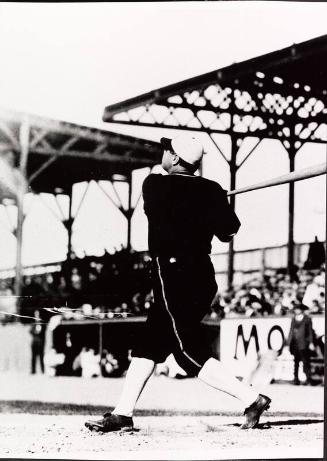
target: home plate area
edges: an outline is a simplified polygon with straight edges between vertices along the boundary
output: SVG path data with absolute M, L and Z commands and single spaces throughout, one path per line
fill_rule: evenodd
M 321 458 L 323 454 L 323 422 L 324 386 L 296 386 L 289 384 L 273 384 L 262 390 L 273 399 L 270 409 L 264 412 L 257 429 L 241 430 L 240 426 L 244 419 L 242 405 L 235 399 L 208 386 L 195 379 L 176 380 L 164 377 L 151 377 L 138 403 L 134 419 L 135 428 L 133 432 L 103 434 L 89 431 L 83 424 L 89 419 L 99 419 L 106 412 L 112 410 L 119 397 L 125 378 L 107 379 L 85 379 L 70 377 L 49 378 L 43 375 L 31 375 L 2 373 L 0 379 L 0 458 L 123 459 L 222 459 Z

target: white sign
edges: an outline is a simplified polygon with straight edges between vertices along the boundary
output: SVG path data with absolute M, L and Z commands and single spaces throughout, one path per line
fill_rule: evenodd
M 222 320 L 220 326 L 220 359 L 236 376 L 243 377 L 248 376 L 249 372 L 255 365 L 257 361 L 259 353 L 263 354 L 269 351 L 281 352 L 283 348 L 284 342 L 287 338 L 290 329 L 291 317 L 269 317 L 267 318 L 256 318 L 252 319 L 236 318 Z M 324 335 L 324 317 L 313 317 L 313 328 L 318 336 Z M 289 372 L 292 373 L 291 367 Z

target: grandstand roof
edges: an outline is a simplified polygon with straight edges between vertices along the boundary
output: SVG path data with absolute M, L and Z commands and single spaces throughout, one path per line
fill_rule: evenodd
M 212 133 L 236 133 L 240 139 L 249 136 L 276 138 L 283 142 L 292 140 L 292 136 L 301 142 L 327 142 L 326 129 L 321 129 L 321 124 L 326 124 L 327 114 L 327 34 L 314 39 L 238 63 L 204 74 L 107 106 L 104 111 L 103 121 L 135 125 L 174 128 Z M 300 124 L 295 133 L 288 129 L 296 123 Z
M 151 166 L 160 162 L 161 150 L 158 143 L 112 132 L 32 115 L 8 111 L 0 111 L 0 145 L 9 145 L 16 154 L 17 165 L 19 164 L 21 149 L 21 131 L 24 123 L 28 130 L 28 152 L 26 171 L 27 178 L 33 191 L 38 192 L 65 192 L 75 183 L 83 181 L 98 180 L 111 180 L 113 175 L 119 175 L 126 176 L 134 169 L 146 166 Z

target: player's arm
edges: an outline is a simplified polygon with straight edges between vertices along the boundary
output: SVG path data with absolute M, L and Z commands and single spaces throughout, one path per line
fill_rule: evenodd
M 159 174 L 149 174 L 144 181 L 142 187 L 142 193 L 144 204 L 144 210 L 146 215 L 152 214 L 152 216 L 157 213 L 161 213 L 158 204 L 158 200 L 160 192 L 160 180 L 163 176 Z
M 220 188 L 218 192 L 217 201 L 214 212 L 215 218 L 215 234 L 221 242 L 230 242 L 236 234 L 240 228 L 241 224 L 235 212 L 228 201 L 227 195 L 226 191 Z

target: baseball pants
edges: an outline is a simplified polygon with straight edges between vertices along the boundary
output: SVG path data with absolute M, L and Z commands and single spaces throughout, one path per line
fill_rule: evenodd
M 177 363 L 191 376 L 197 376 L 203 365 L 211 356 L 210 346 L 206 342 L 200 322 L 208 312 L 217 290 L 214 270 L 209 255 L 199 257 L 158 257 L 152 260 L 152 278 L 154 302 L 149 311 L 147 320 L 138 343 L 132 352 L 132 356 L 146 358 L 152 360 L 156 363 L 162 363 L 172 352 Z

